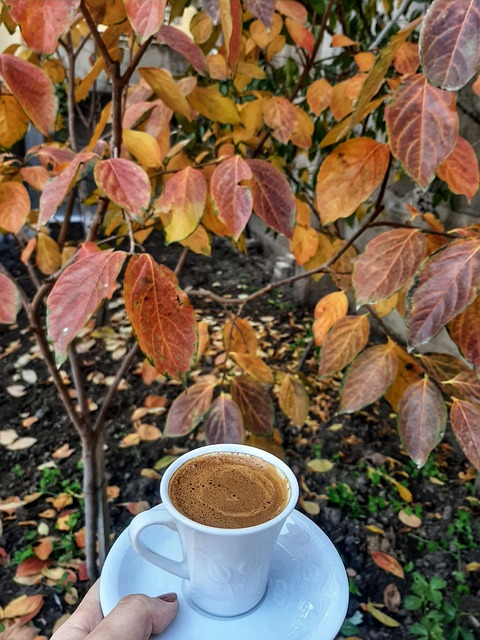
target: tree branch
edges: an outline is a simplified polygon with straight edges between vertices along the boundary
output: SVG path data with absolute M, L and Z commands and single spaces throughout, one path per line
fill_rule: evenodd
M 377 48 L 381 43 L 384 38 L 402 15 L 405 12 L 412 0 L 403 0 L 403 1 L 397 10 L 393 12 L 391 19 L 389 21 L 371 44 L 369 48 L 371 50 Z
M 114 62 L 104 42 L 86 5 L 85 0 L 81 0 L 80 9 L 94 38 L 100 52 L 108 69 L 111 70 L 112 65 Z

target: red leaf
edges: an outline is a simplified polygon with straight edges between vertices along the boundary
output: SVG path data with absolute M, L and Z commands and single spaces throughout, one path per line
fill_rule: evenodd
M 296 21 L 286 18 L 285 23 L 290 36 L 297 46 L 304 49 L 311 57 L 313 52 L 315 41 L 313 32 Z
M 465 455 L 478 471 L 480 471 L 480 431 L 479 427 L 480 421 L 480 406 L 467 401 L 454 399 L 450 414 L 450 419 L 453 431 Z
M 424 19 L 420 37 L 420 45 L 421 59 L 425 75 L 431 83 L 451 91 L 456 91 L 465 85 L 473 76 L 476 72 L 480 61 L 480 2 L 476 0 L 435 0 L 431 5 Z
M 398 427 L 400 436 L 410 456 L 419 469 L 426 464 L 429 454 L 441 440 L 445 430 L 447 418 L 447 412 L 442 395 L 436 385 L 426 377 L 409 386 L 404 393 L 400 401 L 398 409 Z
M 215 444 L 230 443 L 239 444 L 243 442 L 244 434 L 243 418 L 240 410 L 229 394 L 222 393 L 213 403 L 205 424 L 205 433 L 207 444 Z
M 394 156 L 400 160 L 411 177 L 424 189 L 430 184 L 439 166 L 451 153 L 457 140 L 459 123 L 455 103 L 455 95 L 434 87 L 428 83 L 422 73 L 409 78 L 394 92 L 392 102 L 386 107 L 385 114 L 391 150 Z
M 142 350 L 157 370 L 176 378 L 188 370 L 195 357 L 197 336 L 197 327 L 195 313 L 184 291 L 179 288 L 177 278 L 173 272 L 164 265 L 158 265 L 151 256 L 144 254 L 130 259 L 125 275 L 125 303 L 128 316 L 133 327 Z
M 476 367 L 480 367 L 480 297 L 476 297 L 473 303 L 451 321 L 448 326 L 448 330 L 452 339 L 458 346 L 464 357 Z
M 162 194 L 155 204 L 156 208 L 164 214 L 164 224 L 167 243 L 183 240 L 192 234 L 198 226 L 203 215 L 205 208 L 208 187 L 202 171 L 188 167 L 179 171 L 168 181 Z
M 372 551 L 371 556 L 374 562 L 382 569 L 402 579 L 404 578 L 404 570 L 396 559 L 389 555 L 383 552 Z
M 370 304 L 383 300 L 391 296 L 409 281 L 416 271 L 425 253 L 425 242 L 422 233 L 417 229 L 396 229 L 380 234 L 368 243 L 364 253 L 360 255 L 354 265 L 353 282 L 356 297 L 357 305 Z
M 140 41 L 143 42 L 158 31 L 162 24 L 164 19 L 166 0 L 125 0 L 125 10 L 128 18 L 136 34 L 140 37 Z
M 231 387 L 233 401 L 237 404 L 243 417 L 245 428 L 257 435 L 269 435 L 273 431 L 274 413 L 274 409 L 273 402 L 268 392 L 261 383 L 250 377 L 245 375 L 241 375 L 234 378 Z
M 38 53 L 49 54 L 54 53 L 60 36 L 72 22 L 80 4 L 80 0 L 34 0 L 9 0 L 8 5 L 12 19 L 20 25 L 23 38 L 28 46 Z
M 95 178 L 98 185 L 112 201 L 132 214 L 136 214 L 141 217 L 144 210 L 148 208 L 150 202 L 151 190 L 150 180 L 146 172 L 137 164 L 129 160 L 118 158 L 113 158 L 98 163 L 95 168 Z
M 186 389 L 173 402 L 167 416 L 164 435 L 170 437 L 178 437 L 186 435 L 192 431 L 200 422 L 210 408 L 212 402 L 213 390 L 215 386 L 215 382 L 206 381 L 208 382 L 199 382 Z
M 120 251 L 106 250 L 83 258 L 66 268 L 59 277 L 47 299 L 47 312 L 48 334 L 54 345 L 57 364 L 61 364 L 66 360 L 68 346 L 85 325 L 90 317 L 95 313 L 102 300 L 111 297 L 116 287 L 116 280 L 126 256 L 125 252 Z
M 341 392 L 341 398 L 340 413 L 350 413 L 358 410 L 380 398 L 393 382 L 397 373 L 398 363 L 394 342 L 389 342 L 388 344 L 371 347 L 362 352 L 354 361 L 345 375 Z
M 52 564 L 50 560 L 45 559 L 41 559 L 37 557 L 30 557 L 20 563 L 17 567 L 15 574 L 16 577 L 23 577 L 32 576 L 41 573 L 42 569 Z
M 198 45 L 193 42 L 187 35 L 175 27 L 163 25 L 157 34 L 157 38 L 160 43 L 167 46 L 181 55 L 187 60 L 200 75 L 205 76 L 208 74 L 208 66 L 206 58 L 203 52 Z
M 253 209 L 256 215 L 262 219 L 266 225 L 291 239 L 293 234 L 293 226 L 296 208 L 295 198 L 285 177 L 279 170 L 269 163 L 263 160 L 248 160 L 247 163 L 251 170 L 253 175 L 251 186 L 253 201 Z
M 0 227 L 9 232 L 14 234 L 18 233 L 23 226 L 30 212 L 30 198 L 27 190 L 21 183 L 13 182 L 5 182 L 0 184 Z
M 37 226 L 40 227 L 53 217 L 60 205 L 71 189 L 76 180 L 79 167 L 95 156 L 93 153 L 80 153 L 74 158 L 66 168 L 46 184 L 40 198 L 40 212 Z
M 211 180 L 211 192 L 219 218 L 228 229 L 235 240 L 239 238 L 249 219 L 252 209 L 252 195 L 248 187 L 239 185 L 242 180 L 252 179 L 252 172 L 247 163 L 239 156 L 234 156 L 219 164 L 213 172 Z
M 446 182 L 449 188 L 453 193 L 465 195 L 470 202 L 478 191 L 480 178 L 478 160 L 475 151 L 469 142 L 459 135 L 456 145 L 452 152 L 442 164 L 438 167 L 437 176 Z
M 47 136 L 54 130 L 57 110 L 57 101 L 55 96 L 53 83 L 45 72 L 39 67 L 22 59 L 9 54 L 1 54 L 0 59 L 0 74 L 3 78 L 29 118 L 41 133 Z
M 413 348 L 429 340 L 444 326 L 471 303 L 476 295 L 476 288 L 480 274 L 480 241 L 476 239 L 464 239 L 455 241 L 438 251 L 426 260 L 416 277 L 415 283 L 408 295 L 408 342 Z
M 12 324 L 15 322 L 20 306 L 20 297 L 18 288 L 10 278 L 4 274 L 0 272 L 0 324 Z
M 269 29 L 272 25 L 272 19 L 275 8 L 275 0 L 244 0 L 245 8 L 254 16 L 258 19 Z

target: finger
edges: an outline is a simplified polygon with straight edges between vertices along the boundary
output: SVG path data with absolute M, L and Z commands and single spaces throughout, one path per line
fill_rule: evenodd
M 103 618 L 100 606 L 99 597 L 99 582 L 97 581 L 88 592 L 77 609 L 67 621 L 56 631 L 50 640 L 83 640 L 89 635 L 92 630 L 96 628 Z
M 178 612 L 178 603 L 176 596 L 173 602 L 138 594 L 126 596 L 117 605 L 88 637 L 88 640 L 148 640 L 152 634 L 162 633 L 172 622 Z

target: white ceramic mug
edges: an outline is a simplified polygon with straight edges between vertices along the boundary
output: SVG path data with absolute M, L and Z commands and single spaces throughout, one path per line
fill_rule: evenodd
M 187 453 L 172 463 L 163 475 L 160 486 L 160 495 L 164 508 L 143 512 L 136 516 L 129 527 L 130 540 L 134 548 L 142 557 L 161 568 L 184 579 L 185 594 L 199 607 L 210 614 L 221 616 L 234 616 L 247 612 L 259 602 L 265 593 L 272 556 L 278 536 L 287 518 L 296 505 L 299 493 L 297 480 L 289 467 L 272 454 L 256 448 L 242 445 L 227 444 L 205 446 Z M 170 499 L 168 489 L 170 480 L 177 469 L 193 458 L 209 454 L 226 452 L 251 455 L 270 463 L 288 483 L 288 498 L 283 510 L 272 519 L 254 526 L 232 529 L 219 528 L 200 524 L 188 518 L 177 510 Z M 150 526 L 165 526 L 176 531 L 179 536 L 183 553 L 183 561 L 177 561 L 162 555 L 161 550 L 148 548 L 141 539 L 141 531 Z

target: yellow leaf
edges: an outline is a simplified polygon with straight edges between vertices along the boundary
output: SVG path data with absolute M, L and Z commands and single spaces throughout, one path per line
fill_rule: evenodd
M 314 312 L 315 320 L 313 326 L 314 341 L 317 346 L 321 346 L 326 335 L 335 322 L 346 316 L 348 309 L 348 299 L 346 294 L 342 291 L 330 293 L 323 298 L 316 304 Z
M 373 533 L 376 533 L 381 535 L 385 535 L 385 531 L 381 528 L 374 525 L 367 525 L 365 528 L 369 531 Z
M 211 256 L 211 239 L 203 225 L 199 225 L 192 234 L 180 242 L 181 245 L 188 248 L 194 253 L 207 256 Z
M 161 165 L 163 158 L 163 154 L 157 141 L 149 134 L 141 131 L 137 131 L 128 129 L 124 129 L 122 135 L 123 141 L 128 150 L 138 161 L 144 168 L 153 168 Z
M 370 305 L 378 317 L 382 318 L 388 315 L 397 305 L 399 297 L 397 292 L 392 295 L 392 296 L 375 304 Z
M 226 60 L 223 55 L 219 54 L 212 54 L 207 56 L 207 61 L 209 76 L 214 80 L 219 80 L 223 81 L 228 80 L 229 76 L 229 71 Z
M 302 503 L 303 508 L 305 512 L 312 516 L 318 515 L 320 512 L 320 507 L 318 503 L 311 501 L 304 500 Z
M 250 26 L 250 35 L 257 46 L 262 49 L 266 49 L 279 35 L 283 26 L 283 21 L 280 15 L 275 12 L 273 15 L 271 28 L 267 30 L 264 24 L 259 20 L 255 20 Z
M 377 620 L 382 624 L 388 627 L 392 628 L 401 626 L 398 621 L 379 610 L 375 604 L 371 602 L 369 602 L 366 607 L 367 611 Z
M 251 63 L 247 62 L 239 62 L 237 66 L 237 73 L 251 79 L 263 80 L 265 77 L 265 71 L 256 64 Z
M 334 463 L 327 459 L 313 459 L 307 463 L 307 467 L 309 471 L 316 473 L 326 473 L 330 471 L 333 467 Z
M 296 202 L 296 224 L 305 227 L 310 227 L 311 219 L 311 211 L 309 205 L 304 201 L 298 198 L 295 198 Z M 317 247 L 318 245 L 318 238 L 317 240 Z
M 36 263 L 39 269 L 43 274 L 48 275 L 55 273 L 61 264 L 61 254 L 57 242 L 48 236 L 46 233 L 40 232 L 38 236 L 36 251 Z
M 230 357 L 245 371 L 250 374 L 261 382 L 268 385 L 272 385 L 274 382 L 273 374 L 269 366 L 256 356 L 251 354 L 230 352 Z
M 318 247 L 318 234 L 316 230 L 311 227 L 306 227 L 297 225 L 294 229 L 292 239 L 290 242 L 290 250 L 294 255 L 297 265 L 301 266 L 314 256 Z
M 305 270 L 312 270 L 319 267 L 325 263 L 332 257 L 336 250 L 335 247 L 326 234 L 318 232 L 318 246 L 315 255 L 306 262 L 305 265 Z M 320 272 L 312 276 L 314 281 L 318 281 L 323 277 L 324 273 Z
M 9 148 L 24 136 L 28 128 L 29 122 L 25 113 L 15 97 L 10 95 L 0 95 L 0 146 Z
M 241 121 L 240 116 L 232 99 L 223 95 L 220 91 L 218 85 L 213 85 L 206 87 L 197 87 L 188 95 L 188 101 L 192 108 L 211 120 L 225 124 L 239 124 Z
M 467 570 L 467 571 L 471 572 L 480 570 L 480 562 L 469 562 L 471 563 L 467 563 L 465 567 Z
M 412 502 L 413 498 L 412 494 L 409 489 L 393 478 L 391 476 L 385 475 L 385 477 L 397 490 L 399 494 L 402 499 L 409 503 Z
M 305 388 L 301 382 L 291 374 L 286 374 L 281 385 L 278 398 L 280 407 L 296 426 L 300 427 L 304 424 L 309 412 L 309 398 Z
M 187 120 L 191 121 L 192 117 L 191 108 L 180 88 L 174 80 L 171 74 L 164 69 L 146 67 L 138 69 L 139 73 L 166 105 L 174 111 L 184 116 Z

